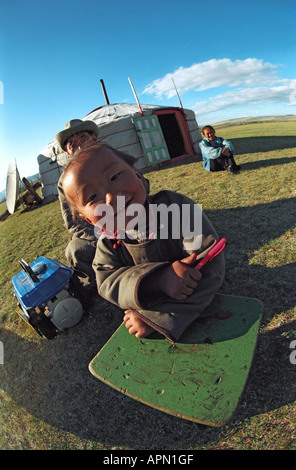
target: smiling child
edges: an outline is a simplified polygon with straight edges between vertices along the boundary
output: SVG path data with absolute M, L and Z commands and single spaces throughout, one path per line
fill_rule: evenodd
M 135 167 L 135 159 L 104 144 L 98 144 L 78 151 L 65 170 L 63 183 L 65 195 L 73 213 L 91 223 L 99 238 L 93 265 L 96 277 L 99 294 L 125 311 L 124 320 L 129 332 L 139 338 L 146 336 L 156 330 L 172 342 L 176 341 L 193 321 L 199 317 L 212 300 L 222 283 L 224 275 L 224 255 L 220 254 L 204 267 L 202 273 L 194 268 L 198 260 L 205 256 L 218 239 L 217 234 L 204 213 L 200 210 L 200 223 L 196 224 L 197 205 L 190 199 L 181 194 L 170 191 L 162 191 L 153 195 L 147 195 L 142 178 Z M 176 236 L 177 227 L 180 233 Z

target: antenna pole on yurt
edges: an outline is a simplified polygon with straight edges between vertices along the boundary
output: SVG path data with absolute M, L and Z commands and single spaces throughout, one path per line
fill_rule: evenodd
M 176 93 L 178 97 L 180 104 L 180 105 L 183 111 L 183 106 L 181 100 L 176 86 L 174 81 L 173 77 L 171 77 L 173 84 L 175 88 Z
M 105 87 L 103 79 L 100 79 L 100 81 L 102 89 L 107 106 L 108 105 L 110 104 L 109 101 L 107 93 Z
M 185 118 L 185 123 L 189 138 L 192 149 L 193 151 L 193 145 L 191 133 L 186 116 L 186 112 L 185 114 L 184 110 L 179 94 L 173 78 L 172 76 L 171 78 L 175 88 L 175 90 L 179 100 L 181 108 L 184 114 Z
M 132 83 L 129 77 L 128 78 L 129 82 L 132 89 L 133 93 L 138 105 L 140 112 L 140 114 L 143 116 L 144 115 L 140 104 L 136 93 Z

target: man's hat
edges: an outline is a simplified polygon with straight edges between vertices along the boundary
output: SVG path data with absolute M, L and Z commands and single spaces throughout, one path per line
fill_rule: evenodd
M 68 138 L 75 134 L 79 132 L 86 131 L 93 132 L 97 137 L 99 132 L 98 127 L 93 121 L 85 121 L 78 119 L 73 119 L 66 124 L 63 131 L 62 131 L 57 134 L 56 133 L 55 139 L 63 151 L 64 149 L 65 151 L 64 146 Z

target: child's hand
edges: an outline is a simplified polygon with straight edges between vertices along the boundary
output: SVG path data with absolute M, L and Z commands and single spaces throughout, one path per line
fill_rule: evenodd
M 224 147 L 222 151 L 222 154 L 225 156 L 229 157 L 231 154 L 230 150 L 226 147 Z
M 179 261 L 176 261 L 171 265 L 163 270 L 162 291 L 167 295 L 172 298 L 179 300 L 183 300 L 192 294 L 202 276 L 200 272 L 190 265 L 196 260 L 196 253 L 193 254 Z

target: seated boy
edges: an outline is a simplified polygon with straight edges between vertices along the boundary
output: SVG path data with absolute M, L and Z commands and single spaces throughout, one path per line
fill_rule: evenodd
M 211 302 L 224 278 L 224 257 L 222 253 L 204 266 L 202 273 L 194 268 L 195 263 L 206 254 L 218 239 L 216 232 L 207 218 L 193 201 L 183 195 L 169 191 L 161 191 L 154 195 L 147 195 L 141 176 L 134 167 L 135 159 L 104 144 L 80 150 L 65 169 L 63 185 L 65 195 L 73 213 L 93 224 L 99 238 L 93 265 L 96 275 L 98 290 L 101 296 L 125 310 L 124 320 L 129 332 L 139 338 L 146 336 L 155 330 L 159 332 L 172 342 L 176 341 L 184 331 L 203 311 Z
M 210 125 L 203 127 L 202 131 L 204 138 L 199 144 L 203 160 L 203 167 L 208 171 L 212 172 L 226 170 L 232 174 L 238 173 L 240 167 L 236 163 L 234 159 L 233 154 L 234 149 L 233 144 L 229 141 L 220 137 L 216 137 L 214 128 Z

